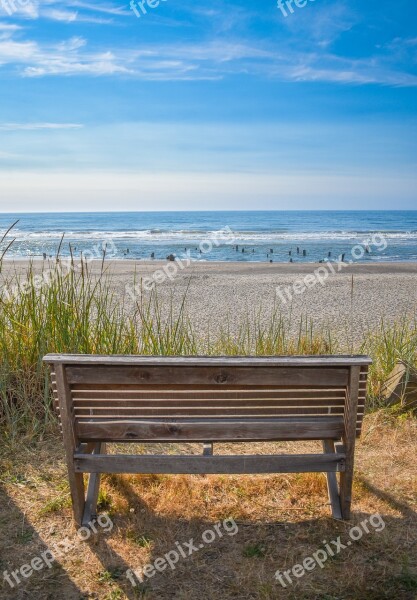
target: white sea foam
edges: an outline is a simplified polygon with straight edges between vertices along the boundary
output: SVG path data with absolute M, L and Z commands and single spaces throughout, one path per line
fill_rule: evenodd
M 108 239 L 115 240 L 126 240 L 152 242 L 163 242 L 196 241 L 221 235 L 222 231 L 176 230 L 157 230 L 153 229 L 125 231 L 49 231 L 26 231 L 15 229 L 12 236 L 19 242 L 24 242 L 48 240 L 59 240 L 65 232 L 64 240 L 68 241 L 77 240 L 84 241 L 95 240 L 99 241 Z M 234 236 L 235 242 L 239 244 L 248 243 L 291 242 L 314 241 L 318 242 L 325 241 L 354 241 L 370 239 L 374 233 L 382 233 L 375 231 L 358 232 L 346 231 L 297 232 L 277 232 L 235 231 Z M 417 231 L 404 232 L 391 231 L 389 232 L 382 232 L 387 240 L 408 241 L 417 241 Z

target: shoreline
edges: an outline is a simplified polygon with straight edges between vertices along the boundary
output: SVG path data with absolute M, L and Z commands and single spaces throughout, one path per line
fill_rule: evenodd
M 263 269 L 267 272 L 273 272 L 282 271 L 282 274 L 291 274 L 292 271 L 302 273 L 308 273 L 329 263 L 309 262 L 272 262 L 274 263 L 255 261 L 213 261 L 197 260 L 192 262 L 183 270 L 200 269 L 226 271 L 228 267 L 240 270 L 256 270 Z M 391 271 L 396 272 L 400 270 L 406 273 L 417 273 L 417 261 L 401 261 L 359 262 L 345 263 L 343 268 L 338 274 L 355 271 L 359 273 L 375 272 L 386 273 Z M 144 260 L 121 258 L 109 258 L 104 261 L 105 267 L 114 266 L 123 271 L 129 271 L 133 267 L 142 266 L 148 268 L 153 266 L 159 268 L 176 262 L 159 259 L 148 259 Z M 2 263 L 9 267 L 15 263 L 21 266 L 28 266 L 31 262 L 36 266 L 56 264 L 55 258 L 44 258 L 18 257 L 8 258 L 4 257 Z M 102 259 L 87 260 L 89 266 L 101 266 Z M 60 257 L 60 262 L 67 263 L 70 257 Z M 78 256 L 74 261 L 76 265 L 80 263 Z M 334 265 L 338 265 L 337 261 L 330 261 Z

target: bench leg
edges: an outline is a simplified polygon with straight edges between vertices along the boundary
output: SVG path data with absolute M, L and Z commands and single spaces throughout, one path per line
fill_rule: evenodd
M 82 473 L 76 473 L 70 470 L 68 472 L 73 511 L 75 523 L 77 528 L 80 528 L 82 525 L 83 517 L 85 506 L 85 489 L 83 475 Z
M 342 514 L 337 477 L 335 472 L 327 472 L 327 482 L 328 494 L 331 506 L 333 519 L 342 520 Z M 335 446 L 333 440 L 323 440 L 323 449 L 325 453 L 335 453 Z
M 91 473 L 89 476 L 85 506 L 83 512 L 82 525 L 87 527 L 89 523 L 97 517 L 97 506 L 101 475 L 98 473 Z M 93 454 L 104 454 L 106 451 L 104 443 L 99 443 L 94 446 Z
M 353 484 L 354 466 L 354 457 L 356 437 L 356 429 L 358 398 L 360 379 L 360 367 L 351 367 L 346 405 L 345 410 L 345 432 L 343 438 L 345 449 L 346 458 L 345 463 L 345 471 L 340 473 L 340 492 L 341 506 L 343 519 L 349 520 L 351 515 L 352 488 Z
M 350 465 L 346 462 L 346 470 L 340 473 L 340 496 L 341 502 L 342 516 L 344 520 L 350 520 L 351 514 L 352 487 L 353 485 L 353 464 Z

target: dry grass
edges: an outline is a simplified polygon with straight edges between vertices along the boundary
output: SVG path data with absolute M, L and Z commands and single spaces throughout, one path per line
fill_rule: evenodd
M 379 533 L 372 531 L 319 569 L 312 571 L 284 590 L 274 578 L 275 571 L 288 569 L 323 546 L 323 541 L 346 537 L 350 524 L 333 521 L 329 516 L 324 474 L 265 476 L 105 476 L 101 500 L 116 525 L 110 534 L 101 534 L 60 559 L 50 571 L 40 571 L 12 591 L 6 582 L 0 592 L 1 599 L 33 598 L 37 600 L 94 598 L 108 600 L 143 598 L 151 600 L 283 599 L 298 600 L 414 600 L 417 593 L 416 536 L 417 526 L 417 476 L 415 465 L 417 450 L 417 429 L 415 419 L 394 417 L 385 410 L 366 417 L 363 436 L 358 445 L 353 524 L 376 512 L 382 515 L 386 524 L 385 530 Z M 0 544 L 2 548 L 0 571 L 16 569 L 54 543 L 67 537 L 74 539 L 66 474 L 60 441 L 54 436 L 35 443 L 26 438 L 18 451 L 15 446 L 6 447 L 1 463 Z M 124 574 L 128 567 L 136 568 L 176 548 L 174 543 L 201 539 L 202 532 L 226 517 L 234 517 L 240 529 L 235 537 L 225 536 L 179 563 L 175 571 L 160 573 L 134 589 Z M 261 451 L 287 451 L 289 444 L 266 444 Z M 311 449 L 311 443 L 301 443 L 297 448 Z M 261 444 L 255 444 L 249 451 L 259 451 Z

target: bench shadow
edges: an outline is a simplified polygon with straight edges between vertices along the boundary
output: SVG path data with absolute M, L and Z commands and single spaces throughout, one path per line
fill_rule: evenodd
M 114 595 L 96 595 L 98 599 L 117 598 L 117 586 L 129 600 L 170 600 L 174 598 L 206 600 L 220 600 L 224 596 L 245 599 L 309 598 L 301 593 L 297 597 L 297 588 L 282 589 L 273 578 L 275 570 L 292 568 L 292 558 L 285 559 L 287 549 L 300 549 L 301 555 L 322 546 L 323 534 L 328 540 L 347 534 L 348 528 L 371 515 L 354 511 L 352 523 L 341 523 L 321 516 L 297 522 L 267 519 L 264 523 L 237 519 L 238 532 L 235 536 L 225 534 L 186 558 L 180 558 L 174 569 L 156 573 L 152 578 L 144 578 L 143 584 L 134 576 L 132 584 L 126 575 L 127 570 L 141 568 L 143 562 L 151 563 L 177 548 L 175 542 L 183 544 L 193 538 L 198 546 L 204 531 L 213 530 L 214 521 L 203 518 L 190 519 L 177 515 L 169 516 L 158 514 L 141 497 L 141 488 L 154 485 L 157 479 L 149 476 L 132 481 L 125 476 L 109 475 L 108 480 L 123 500 L 126 508 L 115 513 L 112 518 L 116 531 L 129 543 L 128 552 L 118 550 L 112 539 L 103 533 L 86 543 L 110 578 Z M 0 485 L 0 525 L 2 530 L 0 540 L 2 546 L 0 556 L 0 600 L 53 600 L 57 599 L 76 600 L 95 597 L 78 588 L 58 559 L 51 570 L 41 571 L 12 588 L 3 580 L 3 571 L 11 572 L 47 550 L 48 546 L 33 526 L 26 522 L 25 515 L 4 488 Z M 402 514 L 399 518 L 383 516 L 387 531 L 401 540 L 400 532 L 405 533 L 411 521 L 417 521 L 417 512 L 406 503 L 372 484 L 368 479 L 358 474 L 356 479 L 368 492 Z M 245 583 L 257 575 L 250 571 L 255 563 L 263 572 L 259 595 L 245 589 Z M 393 574 L 387 574 L 386 579 L 369 583 L 383 593 L 385 587 L 402 584 L 393 582 Z M 8 544 L 17 533 L 23 536 L 21 553 L 12 553 Z M 414 592 L 399 587 L 395 589 L 397 600 L 412 600 Z M 248 572 L 246 580 L 238 573 L 241 562 L 247 560 Z M 263 559 L 262 546 L 275 553 L 271 560 Z M 144 545 L 150 540 L 150 551 L 144 553 Z M 369 599 L 376 600 L 387 596 L 369 595 Z M 128 532 L 133 533 L 137 539 L 128 538 Z M 353 589 L 351 597 L 360 600 Z M 305 550 L 306 539 L 311 549 Z M 246 549 L 250 550 L 246 556 L 242 552 Z M 360 545 L 354 552 L 361 552 Z M 140 558 L 146 555 L 146 562 Z
M 134 485 L 124 477 L 109 475 L 109 480 L 126 501 L 126 505 L 132 510 L 114 515 L 115 525 L 121 532 L 134 531 L 138 537 L 149 538 L 152 542 L 152 550 L 144 562 L 139 556 L 134 557 L 131 565 L 105 541 L 99 546 L 92 545 L 91 549 L 101 563 L 104 570 L 115 576 L 115 582 L 129 600 L 140 598 L 152 600 L 170 600 L 177 597 L 204 600 L 220 600 L 223 596 L 222 589 L 227 588 L 228 592 L 235 590 L 236 598 L 243 599 L 263 598 L 268 599 L 294 598 L 307 599 L 302 593 L 298 597 L 296 589 L 282 589 L 274 579 L 275 569 L 289 569 L 294 563 L 289 559 L 285 562 L 284 554 L 272 561 L 267 562 L 271 572 L 266 571 L 267 584 L 260 584 L 259 597 L 244 589 L 244 580 L 238 582 L 237 567 L 245 560 L 257 560 L 264 557 L 258 541 L 270 548 L 303 548 L 307 540 L 316 549 L 322 546 L 323 534 L 328 539 L 336 539 L 339 535 L 346 536 L 349 528 L 370 517 L 371 513 L 354 512 L 352 521 L 347 523 L 319 517 L 296 522 L 285 520 L 260 522 L 237 520 L 238 532 L 236 536 L 224 536 L 196 552 L 192 556 L 180 559 L 173 570 L 168 568 L 165 572 L 157 572 L 150 578 L 144 577 L 141 583 L 133 574 L 131 582 L 127 576 L 128 570 L 136 570 L 140 572 L 145 563 L 153 563 L 171 550 L 177 550 L 176 541 L 182 545 L 193 538 L 198 546 L 204 531 L 213 530 L 214 522 L 203 518 L 189 519 L 176 516 L 168 517 L 159 515 L 141 499 L 139 486 Z M 410 518 L 415 518 L 416 514 L 410 507 L 369 483 L 363 478 L 359 478 L 369 492 L 401 512 L 404 518 L 383 517 L 387 531 L 393 530 L 397 532 Z M 391 574 L 387 574 L 386 581 L 371 582 L 370 589 L 380 586 L 381 593 L 386 586 L 395 585 Z M 397 599 L 412 600 L 413 596 L 405 590 L 398 588 Z M 383 596 L 369 595 L 369 599 L 380 600 Z M 351 580 L 350 575 L 346 571 L 346 579 Z M 359 600 L 361 596 L 353 595 L 351 597 Z M 359 545 L 356 552 L 362 552 Z M 241 553 L 247 548 L 248 554 Z M 142 549 L 138 546 L 138 555 Z M 328 593 L 332 591 L 330 583 Z
M 361 475 L 357 475 L 356 479 L 367 491 L 375 496 L 396 510 L 402 513 L 404 517 L 411 518 L 417 518 L 417 513 L 407 504 L 397 499 L 391 494 L 374 486 L 368 479 Z
M 82 592 L 74 583 L 65 570 L 59 563 L 59 559 L 53 563 L 50 570 L 45 566 L 42 570 L 35 572 L 26 579 L 20 574 L 16 574 L 20 581 L 18 584 L 11 574 L 25 564 L 29 564 L 33 558 L 40 557 L 42 553 L 48 551 L 48 546 L 33 526 L 26 521 L 26 516 L 0 484 L 0 600 L 21 600 L 31 598 L 38 600 L 49 600 L 56 597 L 57 589 L 60 593 L 60 597 L 66 600 L 79 600 L 85 597 Z M 13 551 L 12 544 L 15 539 L 22 551 L 17 554 Z M 4 571 L 8 574 L 13 587 L 7 581 L 4 576 Z

